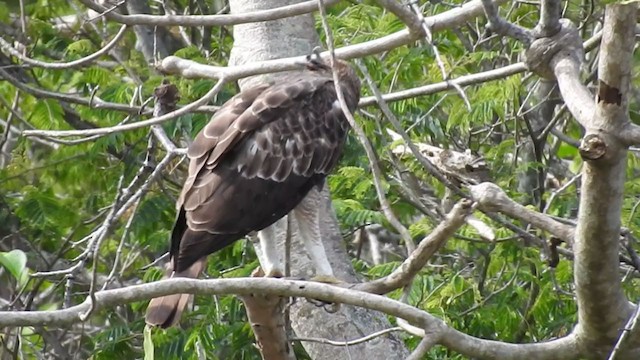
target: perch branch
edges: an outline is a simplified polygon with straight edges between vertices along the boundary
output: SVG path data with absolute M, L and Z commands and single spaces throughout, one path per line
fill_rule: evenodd
M 238 278 L 202 280 L 181 278 L 163 280 L 151 283 L 130 286 L 123 288 L 95 292 L 95 311 L 171 294 L 182 293 L 209 295 L 248 295 L 252 293 L 260 293 L 265 295 L 303 297 L 327 302 L 351 305 L 379 311 L 406 320 L 412 325 L 420 327 L 435 338 L 436 342 L 464 355 L 487 359 L 516 359 L 531 358 L 534 353 L 537 359 L 566 359 L 573 358 L 581 353 L 576 346 L 574 335 L 538 344 L 514 344 L 482 339 L 467 335 L 449 327 L 441 320 L 412 306 L 382 296 L 315 282 L 265 278 Z M 90 307 L 88 297 L 83 303 L 66 309 L 47 311 L 0 311 L 0 327 L 15 326 L 59 326 L 80 321 L 79 316 Z

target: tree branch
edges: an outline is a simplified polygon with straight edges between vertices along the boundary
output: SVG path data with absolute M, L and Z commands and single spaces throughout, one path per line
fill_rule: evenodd
M 627 162 L 625 145 L 618 139 L 619 130 L 629 121 L 627 95 L 629 94 L 633 51 L 635 40 L 636 13 L 637 3 L 626 5 L 608 5 L 605 14 L 599 66 L 599 89 L 594 117 L 584 124 L 587 130 L 580 147 L 580 152 L 584 161 L 578 219 L 574 248 L 574 274 L 578 307 L 578 324 L 576 331 L 579 337 L 589 345 L 592 351 L 602 357 L 606 356 L 618 338 L 619 330 L 632 313 L 633 307 L 625 298 L 622 288 L 618 269 L 621 221 Z
M 95 292 L 95 311 L 171 294 L 184 293 L 207 295 L 248 295 L 254 293 L 260 293 L 265 295 L 302 297 L 356 306 L 378 311 L 406 320 L 411 324 L 423 329 L 439 343 L 463 354 L 477 358 L 494 359 L 565 359 L 569 353 L 574 358 L 578 353 L 575 347 L 575 338 L 571 336 L 538 344 L 512 344 L 476 338 L 450 328 L 441 320 L 412 306 L 382 296 L 315 282 L 267 278 L 238 278 L 202 280 L 182 278 L 163 280 L 151 283 L 129 286 L 125 288 Z M 0 327 L 15 326 L 59 326 L 80 321 L 79 315 L 91 307 L 88 297 L 83 303 L 66 309 L 47 311 L 0 311 Z M 557 357 L 551 357 L 555 353 Z
M 573 244 L 574 230 L 573 226 L 567 225 L 554 220 L 548 216 L 532 210 L 510 199 L 502 189 L 493 183 L 487 182 L 470 186 L 471 197 L 485 210 L 490 211 L 497 211 L 505 214 L 512 218 L 518 219 L 535 226 L 540 229 L 544 230 L 563 240 L 568 244 Z
M 194 110 L 207 103 L 220 89 L 222 82 L 230 82 L 247 77 L 269 73 L 286 71 L 299 69 L 301 65 L 305 60 L 304 56 L 291 57 L 229 67 L 222 67 L 208 66 L 173 56 L 169 56 L 162 60 L 158 67 L 161 71 L 171 74 L 177 74 L 188 78 L 197 76 L 202 77 L 216 78 L 220 80 L 213 89 L 196 101 L 177 110 L 160 117 L 155 117 L 144 121 L 110 127 L 82 130 L 60 130 L 56 131 L 42 130 L 26 130 L 22 133 L 26 136 L 37 136 L 58 137 L 104 135 L 136 129 L 165 122 Z M 340 58 L 352 58 L 374 53 L 380 52 L 404 45 L 415 39 L 407 33 L 401 31 L 394 34 L 362 44 L 336 49 L 336 56 Z M 430 24 L 434 32 L 458 25 L 471 18 L 481 14 L 482 8 L 479 1 L 472 1 L 458 8 L 424 19 L 425 23 Z M 25 90 L 26 85 L 19 83 L 16 79 L 15 83 L 10 80 L 14 86 L 30 93 L 63 101 L 72 102 L 95 107 L 107 107 L 105 102 L 80 99 L 74 99 L 60 94 L 32 88 Z M 131 112 L 136 108 L 118 104 L 109 104 L 108 108 Z M 0 76 L 5 77 L 6 72 L 0 68 Z M 329 52 L 323 52 L 322 56 L 327 57 Z
M 258 292 L 247 295 L 239 296 L 245 305 L 248 320 L 251 325 L 259 348 L 262 356 L 263 360 L 295 360 L 295 354 L 288 338 L 285 324 L 284 309 L 288 298 L 279 296 L 268 295 Z M 264 278 L 264 273 L 261 268 L 257 268 L 251 275 L 254 278 Z
M 151 15 L 145 14 L 123 15 L 109 9 L 91 0 L 81 0 L 79 1 L 92 10 L 103 14 L 106 18 L 122 24 L 131 25 L 170 26 L 225 26 L 257 22 L 262 22 L 286 18 L 309 13 L 317 10 L 317 1 L 313 0 L 272 9 L 258 11 L 240 14 L 210 15 Z M 328 6 L 337 3 L 339 0 L 326 0 Z
M 373 333 L 362 337 L 357 339 L 345 341 L 337 341 L 321 338 L 315 338 L 295 337 L 291 339 L 292 341 L 309 342 L 316 342 L 329 345 L 345 347 L 360 344 L 371 340 L 389 333 L 399 331 L 403 331 L 402 327 L 392 327 L 394 328 L 389 328 L 379 331 Z
M 355 285 L 353 288 L 359 290 L 379 294 L 384 294 L 409 284 L 418 272 L 424 267 L 427 262 L 455 232 L 459 228 L 464 224 L 466 217 L 472 209 L 470 202 L 466 200 L 462 200 L 456 204 L 442 222 L 440 222 L 434 230 L 420 242 L 418 246 L 399 267 L 386 277 L 369 282 Z
M 549 37 L 555 35 L 561 28 L 559 20 L 561 15 L 561 1 L 557 0 L 542 0 L 541 3 L 540 18 L 539 22 L 534 30 L 535 37 Z
M 497 3 L 491 0 L 482 0 L 483 8 L 488 20 L 488 27 L 492 30 L 501 35 L 507 36 L 521 41 L 526 47 L 531 43 L 533 36 L 530 30 L 508 22 L 499 16 L 498 12 Z
M 110 51 L 120 40 L 126 32 L 127 26 L 123 25 L 113 39 L 102 48 L 94 53 L 80 59 L 63 63 L 51 63 L 29 58 L 21 53 L 11 46 L 11 44 L 0 37 L 0 48 L 6 51 L 11 55 L 21 60 L 27 64 L 48 69 L 65 69 L 84 66 L 89 63 Z
M 106 135 L 124 131 L 128 131 L 162 123 L 186 114 L 191 112 L 199 107 L 208 103 L 223 87 L 229 80 L 223 77 L 217 82 L 215 86 L 199 99 L 185 106 L 171 112 L 167 114 L 142 121 L 109 127 L 80 130 L 60 130 L 56 131 L 38 130 L 24 130 L 22 135 L 29 136 L 63 137 L 72 136 L 81 136 Z M 0 73 L 3 71 L 0 68 Z

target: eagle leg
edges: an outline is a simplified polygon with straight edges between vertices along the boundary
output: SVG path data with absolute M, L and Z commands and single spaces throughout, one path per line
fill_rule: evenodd
M 277 229 L 286 229 L 286 217 L 285 217 L 277 221 L 277 222 L 258 232 L 259 243 L 262 250 L 264 263 L 263 266 L 266 277 L 283 277 L 285 273 L 285 268 L 284 261 L 279 250 L 278 243 L 278 233 Z
M 319 191 L 314 188 L 293 211 L 306 250 L 312 261 L 316 271 L 314 280 L 329 283 L 334 283 L 339 282 L 335 277 L 331 266 L 325 251 L 320 230 L 320 217 L 321 199 Z

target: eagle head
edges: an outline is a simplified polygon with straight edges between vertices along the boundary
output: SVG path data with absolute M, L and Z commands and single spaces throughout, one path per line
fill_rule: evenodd
M 334 60 L 333 67 L 337 73 L 338 77 L 343 84 L 342 88 L 351 98 L 355 99 L 356 103 L 359 98 L 361 86 L 361 82 L 352 66 L 346 61 L 339 59 Z M 321 51 L 321 47 L 316 47 L 311 54 L 307 55 L 305 65 L 307 70 L 331 77 L 332 75 L 332 68 L 320 55 Z

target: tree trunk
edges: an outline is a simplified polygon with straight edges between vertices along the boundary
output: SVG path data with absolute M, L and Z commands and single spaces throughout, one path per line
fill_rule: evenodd
M 310 14 L 268 22 L 238 25 L 234 27 L 234 46 L 231 52 L 230 63 L 236 65 L 250 62 L 306 54 L 310 54 L 313 48 L 319 44 L 318 36 L 315 30 L 314 19 Z M 331 313 L 299 298 L 295 305 L 291 307 L 291 325 L 297 336 L 323 338 L 339 341 L 356 339 L 371 333 L 390 327 L 388 320 L 381 314 L 367 310 L 343 305 L 336 313 Z M 402 341 L 395 335 L 385 335 L 374 340 L 347 348 L 309 342 L 303 342 L 304 347 L 313 359 L 405 359 L 408 353 Z M 347 253 L 326 186 L 321 193 L 322 198 L 321 215 L 321 229 L 325 248 L 337 278 L 353 283 L 357 278 Z M 298 236 L 296 224 L 293 217 L 290 222 L 292 227 L 291 262 L 292 276 L 308 278 L 313 272 L 313 267 Z M 255 1 L 249 0 L 230 0 L 231 13 L 240 13 L 283 6 L 298 2 L 294 0 Z M 280 244 L 283 252 L 287 221 L 279 221 L 275 226 L 282 240 Z M 241 82 L 241 87 L 256 81 L 256 79 L 246 79 Z

